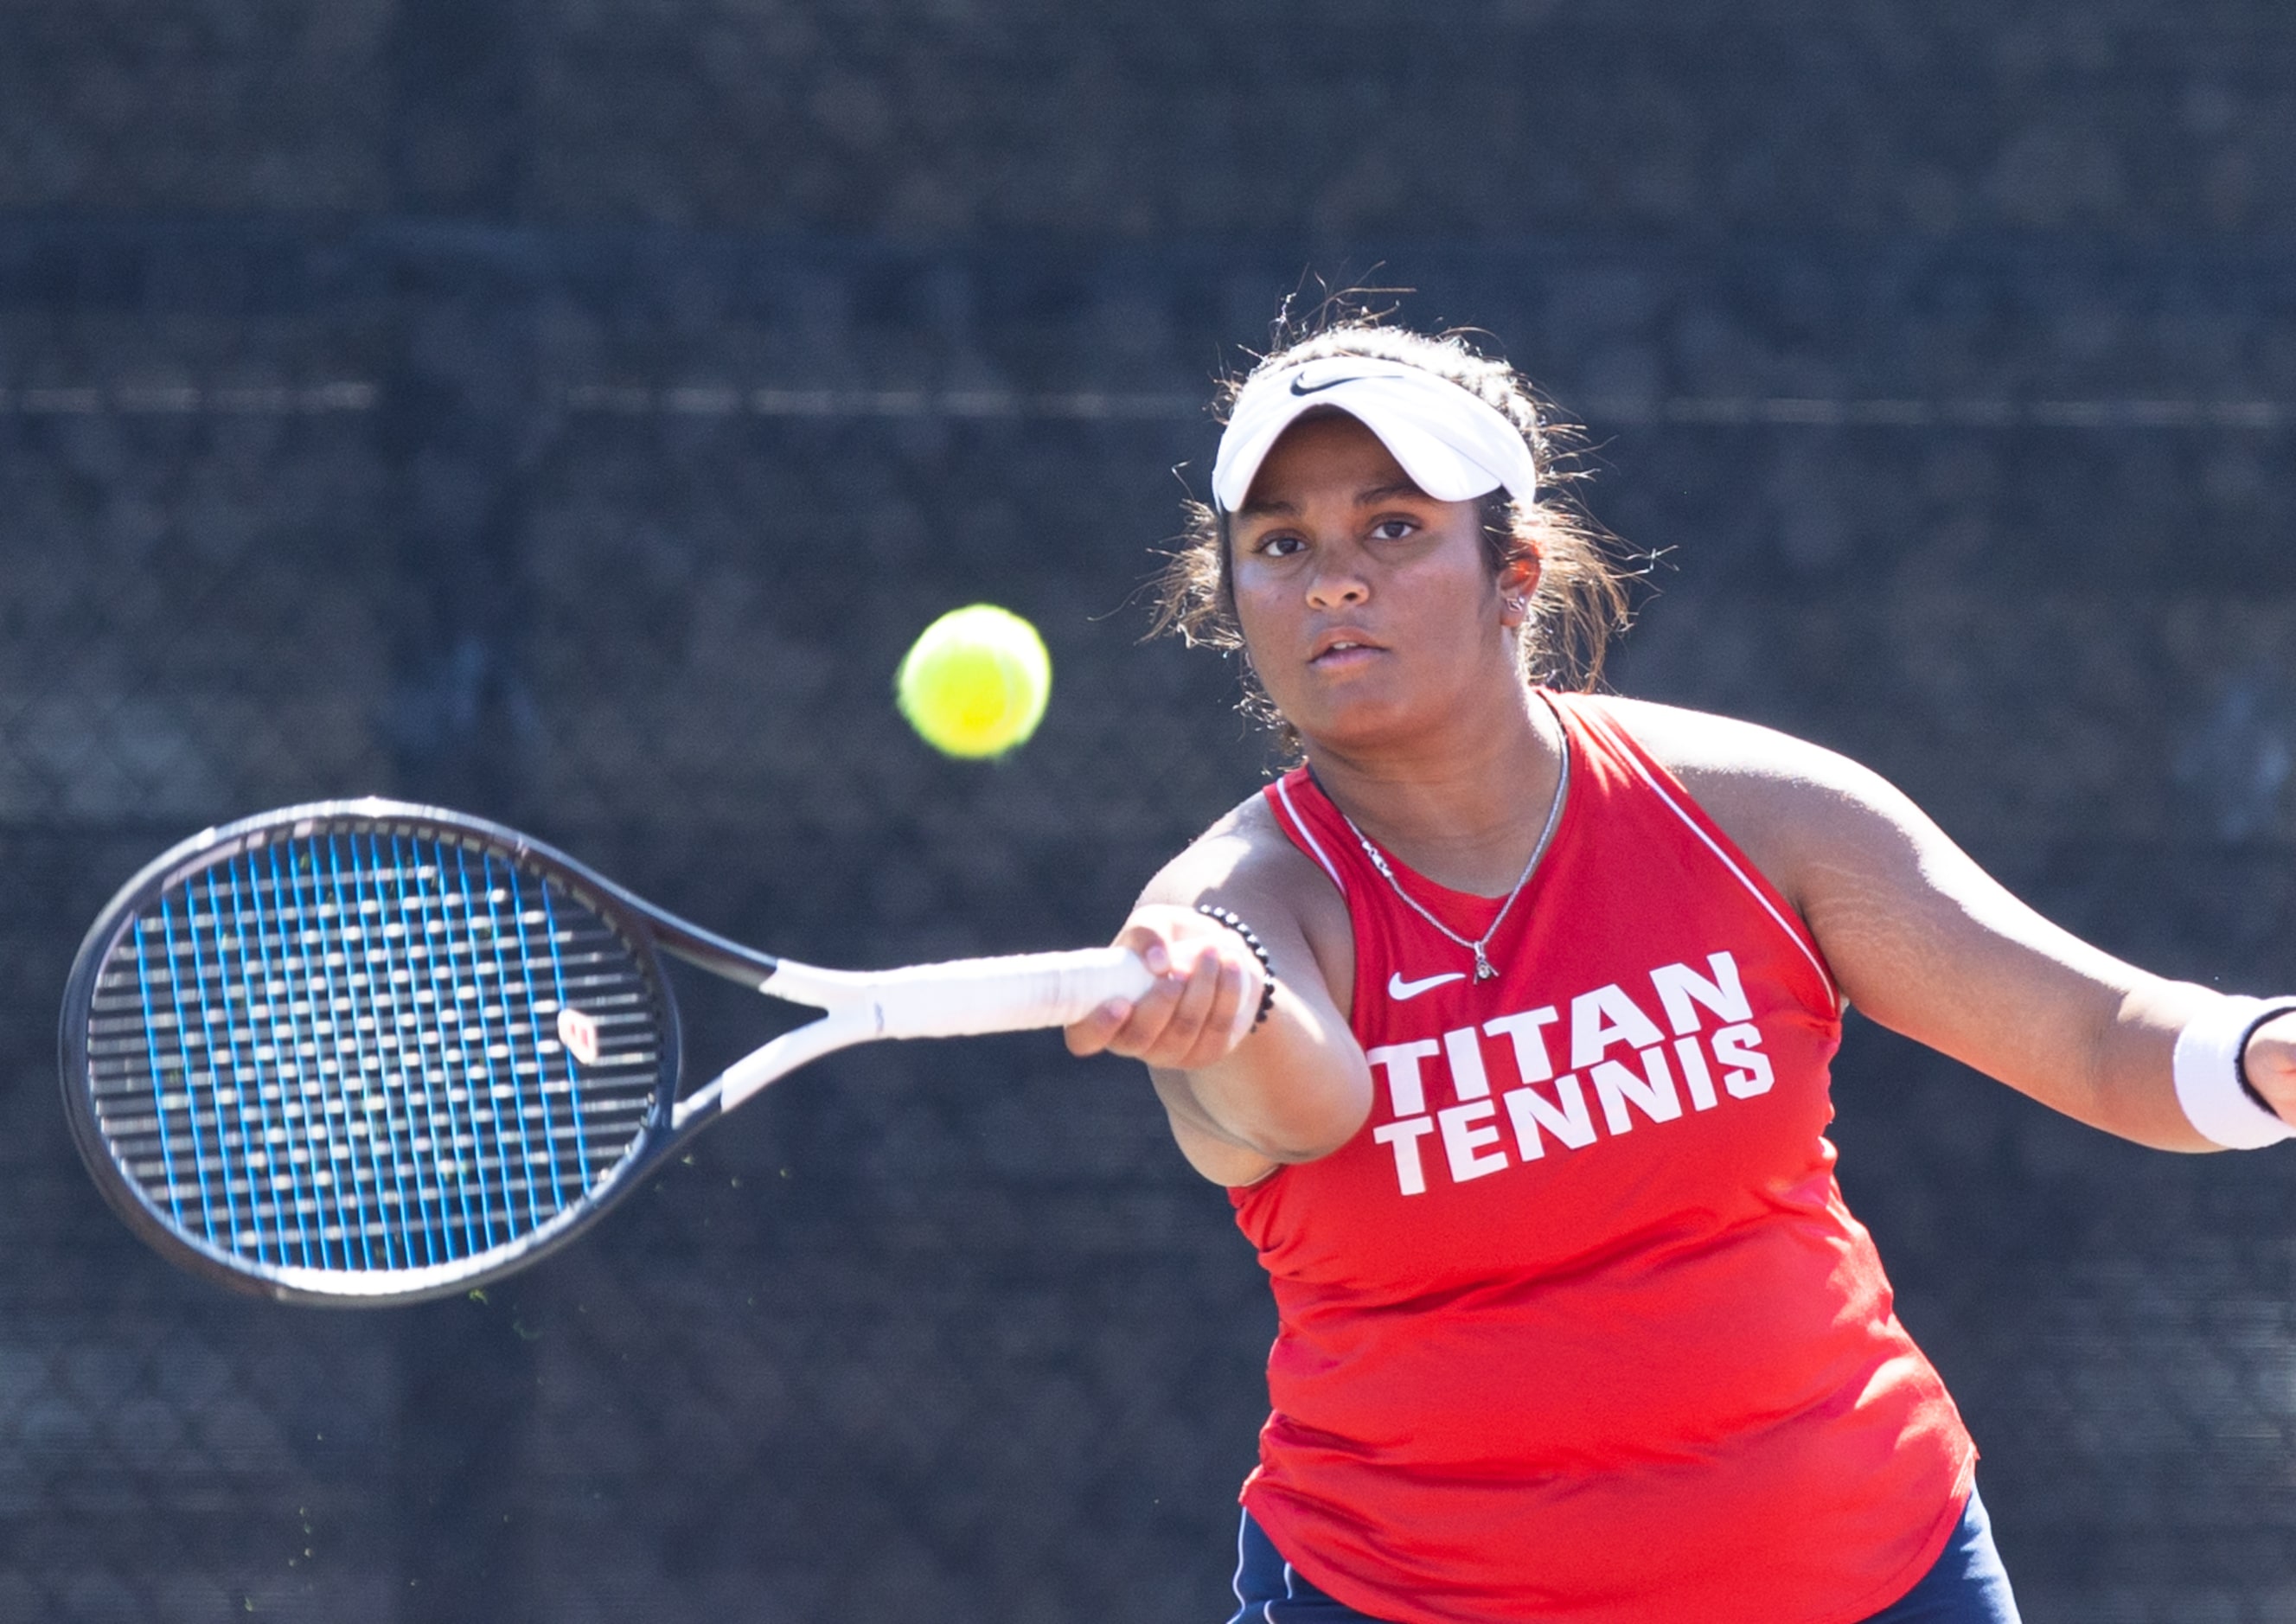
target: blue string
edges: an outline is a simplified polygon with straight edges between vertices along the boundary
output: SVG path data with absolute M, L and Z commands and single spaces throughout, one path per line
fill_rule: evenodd
M 196 908 L 196 891 L 187 886 L 184 896 L 187 943 L 192 961 L 192 1000 L 199 1014 L 201 1056 L 209 1083 L 207 1092 L 217 1140 L 217 1161 L 226 1208 L 225 1245 L 235 1249 L 239 1227 L 231 1166 L 230 1135 L 226 1126 L 216 1074 L 212 1040 L 212 1015 L 206 995 L 205 964 L 201 956 Z M 183 980 L 180 972 L 175 978 L 178 1009 L 178 1038 L 183 1051 L 187 1108 L 197 1113 L 193 1097 L 194 1075 L 190 1037 L 180 1014 Z
M 582 1115 L 579 1081 L 577 1071 L 576 1057 L 570 1047 L 562 1041 L 561 1046 L 582 1185 L 586 1194 L 591 1186 L 591 1171 L 587 1155 L 586 1133 Z M 551 955 L 554 992 L 561 1011 L 567 1007 L 563 965 L 555 923 L 553 888 L 546 879 L 541 886 Z
M 291 1095 L 302 1120 L 307 1172 L 301 1182 L 299 1203 L 308 1198 L 313 1222 L 317 1226 L 320 1267 L 334 1267 L 328 1251 L 324 1185 L 319 1178 L 323 1171 L 332 1179 L 331 1146 L 323 1109 L 315 1110 L 294 1058 L 299 1036 L 294 1022 L 292 969 L 288 961 L 288 882 L 281 869 L 279 843 L 273 843 L 266 852 L 271 888 L 269 923 L 276 929 L 258 933 L 266 978 L 266 1006 L 275 1062 L 280 1068 L 283 1104 Z M 338 1211 L 336 1246 L 348 1267 L 349 1256 L 348 1234 L 342 1230 Z M 274 980 L 284 986 L 285 1010 L 268 988 Z M 272 944 L 276 939 L 279 963 L 272 963 Z M 259 895 L 260 878 L 254 882 Z
M 232 884 L 234 922 L 241 961 L 241 982 L 247 990 L 246 1014 L 250 1043 L 257 1041 L 255 1002 L 259 988 L 268 984 L 267 948 L 265 955 L 266 969 L 260 982 L 253 975 L 247 947 L 248 923 L 236 861 L 228 865 Z M 301 1180 L 295 1176 L 291 1145 L 287 1147 L 286 1202 L 293 1210 L 302 1264 L 311 1266 L 310 1241 L 303 1214 Z M 262 1103 L 264 1081 L 259 1063 L 257 1071 L 258 1099 L 264 1114 L 266 1161 L 273 1162 L 271 1184 L 275 1210 L 280 1199 L 281 1183 L 271 1147 L 268 1106 Z M 282 1145 L 286 1144 L 285 1092 L 281 1087 L 282 1119 L 279 1128 Z M 251 854 L 247 858 L 250 889 L 259 890 Z M 280 1261 L 286 1261 L 283 1227 L 281 1224 Z M 258 915 L 257 929 L 260 943 L 261 919 Z
M 543 1136 L 553 1193 L 553 1213 L 566 1205 L 553 1133 L 554 1119 L 546 1086 L 546 1062 L 543 1052 L 537 990 L 533 977 L 533 961 L 524 929 L 525 901 L 516 866 L 508 865 L 513 916 L 520 921 L 519 962 L 527 997 L 528 1038 L 533 1054 L 535 1093 L 540 1105 Z M 546 934 L 554 918 L 548 905 L 548 886 L 543 884 Z M 559 956 L 554 936 L 548 937 L 554 964 Z M 501 952 L 498 934 L 496 945 L 499 980 Z M 529 1166 L 529 1191 L 533 1186 Z
M 217 956 L 217 999 L 223 1004 L 226 1045 L 228 1053 L 236 1120 L 235 1127 L 250 1200 L 249 1230 L 258 1261 L 263 1261 L 266 1236 L 258 1169 L 266 1154 L 259 1129 L 251 1155 L 249 1151 L 249 1111 L 245 1081 L 242 1070 L 229 998 L 232 985 L 223 931 L 223 915 L 216 872 L 212 867 L 206 875 L 211 934 Z M 214 1036 L 215 1016 L 213 1004 L 201 996 L 202 1020 L 210 1072 L 221 1085 L 220 1066 Z M 217 1087 L 217 1111 L 218 1136 L 223 1136 L 221 1086 Z
M 308 1063 L 320 1086 L 341 1108 L 342 1143 L 351 1154 L 335 1167 L 348 1167 L 363 1248 L 370 1245 L 365 1201 L 357 1177 L 357 1141 L 353 1095 L 337 1054 L 332 1082 L 329 1072 L 330 1049 L 337 1046 L 332 1040 L 341 1029 L 344 1008 L 328 961 L 328 937 L 323 923 L 325 902 L 317 843 L 315 840 L 298 843 L 297 866 L 309 871 L 309 898 L 307 904 L 299 889 L 297 895 L 298 941 L 306 972 L 303 1000 L 308 1007 L 313 1054 Z M 321 931 L 316 978 L 312 970 L 312 936 Z M 324 1014 L 319 1005 L 322 990 L 326 1000 Z M 390 1251 L 386 1240 L 385 1255 L 387 1267 Z M 339 1171 L 334 1180 L 340 1188 L 341 1178 Z
M 497 1139 L 491 1128 L 480 1126 L 480 1076 L 482 1069 L 487 1080 L 484 1108 L 490 1124 L 493 1111 L 491 1046 L 482 996 L 480 1004 L 480 1053 L 475 1062 L 472 1057 L 469 1021 L 456 1022 L 457 1041 L 463 1058 L 465 1096 L 471 1106 L 472 1157 L 487 1226 L 487 1246 L 496 1245 L 492 1195 L 486 1180 L 488 1155 Z M 472 910 L 463 849 L 455 848 L 455 859 L 465 910 L 465 930 L 469 931 Z M 504 1226 L 505 1236 L 515 1234 L 516 1226 L 505 1180 Z M 437 848 L 442 898 L 447 892 L 446 848 L 443 843 Z
M 487 1013 L 487 999 L 478 998 L 478 1055 L 487 1073 L 487 1149 L 491 1149 L 503 1177 L 503 1226 L 512 1234 L 519 1229 L 518 1196 L 510 1191 L 510 1144 L 501 1132 L 501 1106 L 496 1101 L 496 1076 L 494 1072 L 494 1021 Z M 478 917 L 478 904 L 471 894 L 471 854 L 455 847 L 455 871 L 462 879 L 462 908 L 474 922 Z M 480 864 L 487 864 L 487 919 L 500 931 L 501 924 L 494 912 L 494 859 L 480 851 Z M 478 972 L 478 931 L 471 935 L 471 970 Z M 506 1033 L 502 1052 L 511 1052 Z M 480 1162 L 480 1171 L 485 1171 L 485 1162 Z
M 439 1087 L 432 1081 L 429 1065 L 422 1069 L 422 1125 L 431 1143 L 431 1191 L 436 1196 L 436 1218 L 424 1218 L 431 1228 L 430 1246 L 442 1259 L 480 1251 L 471 1217 L 471 1189 L 458 1186 L 455 1196 L 462 1209 L 462 1243 L 455 1240 L 455 1212 L 447 1204 L 447 1186 L 453 1182 L 450 1169 L 455 1150 L 455 1074 L 446 1062 L 446 1042 L 439 1046 L 439 1069 L 446 1079 L 446 1138 L 439 1135 Z M 431 840 L 431 863 L 439 874 L 439 907 L 446 913 L 446 852 Z M 414 1136 L 409 1134 L 409 1154 L 414 1155 Z
M 387 1095 L 385 1100 L 401 1100 L 406 1111 L 406 1146 L 399 1150 L 399 1116 L 393 1111 L 383 1111 L 383 1126 L 390 1136 L 390 1163 L 398 1171 L 399 1185 L 399 1232 L 422 1235 L 422 1255 L 435 1262 L 446 1240 L 446 1226 L 434 1224 L 422 1205 L 422 1169 L 415 1161 L 415 1096 L 410 1086 Z M 431 1089 L 431 1055 L 422 1054 L 422 1097 L 429 1101 Z M 406 1198 L 406 1169 L 415 1169 L 415 1198 L 410 1207 Z M 406 875 L 419 868 L 414 860 L 399 870 L 399 892 L 406 889 Z M 441 1039 L 436 1063 L 446 1069 L 446 1040 Z M 398 855 L 398 839 L 392 839 L 392 855 Z M 414 1245 L 408 1244 L 409 1259 L 414 1259 Z
M 309 858 L 299 847 L 291 849 L 290 878 L 279 876 L 278 846 L 275 845 L 272 857 L 276 903 L 281 908 L 281 954 L 283 965 L 290 951 L 291 898 L 294 932 L 292 947 L 301 963 L 301 981 L 295 982 L 290 964 L 287 1013 L 298 1092 L 304 1099 L 307 1121 L 316 1121 L 324 1135 L 324 1159 L 314 1167 L 312 1182 L 315 1202 L 323 1201 L 322 1191 L 330 1193 L 344 1267 L 372 1267 L 372 1251 L 365 1228 L 364 1212 L 354 1211 L 347 1202 L 343 1169 L 353 1167 L 348 1144 L 341 1146 L 346 1154 L 337 1157 L 336 1127 L 329 1111 L 324 1077 L 316 1077 L 317 1105 L 313 1107 L 313 1089 L 306 1086 L 300 1054 L 302 1034 L 294 1012 L 299 990 L 308 1004 L 312 987 L 308 935 L 299 923 L 305 907 L 300 881 L 291 878 L 294 868 Z M 350 1182 L 349 1202 L 357 1201 L 355 1177 Z M 316 1010 L 312 1011 L 316 1049 Z
M 340 1164 L 348 1169 L 351 1207 L 358 1226 L 362 1266 L 372 1271 L 376 1231 L 381 1231 L 382 1267 L 392 1267 L 391 1230 L 385 1218 L 382 1181 L 371 1136 L 361 1134 L 363 1111 L 354 1111 L 357 1102 L 338 1063 L 333 1088 L 340 1108 L 343 1144 L 348 1153 Z M 302 842 L 309 880 L 309 906 L 299 939 L 308 972 L 313 932 L 322 929 L 325 904 L 320 849 L 316 838 Z M 328 997 L 328 1026 L 340 1029 L 340 1011 L 332 975 L 326 964 L 326 937 L 320 936 L 317 980 Z M 309 994 L 314 1037 L 314 1065 L 324 1088 L 328 1084 L 318 1037 L 320 1022 L 316 993 Z M 369 1186 L 375 1204 L 372 1221 L 368 1210 Z M 366 1177 L 362 1177 L 361 1151 L 365 1150 Z M 335 1181 L 339 1191 L 344 1181 L 339 1174 Z
M 420 915 L 420 907 L 406 891 L 406 879 L 422 865 L 422 847 L 409 840 L 409 855 L 399 855 L 399 836 L 390 836 L 390 856 L 399 868 L 399 917 L 403 923 Z M 446 1181 L 439 1181 L 439 1220 L 435 1226 L 419 1210 L 413 1214 L 425 1226 L 422 1243 L 435 1256 L 446 1249 L 449 1253 L 455 1240 L 446 1210 Z M 425 1046 L 414 1051 L 422 1078 L 422 1098 L 431 1128 L 431 1165 L 439 1165 L 439 1107 L 431 1084 L 431 1056 Z M 431 1008 L 443 1008 L 443 1000 L 439 995 L 439 962 L 433 955 L 424 968 L 431 988 Z M 409 948 L 406 974 L 409 977 L 409 1000 L 414 995 L 414 948 Z M 446 1035 L 439 1038 L 439 1068 L 446 1071 Z M 398 1020 L 398 995 L 392 995 L 392 1020 Z M 463 1209 L 463 1223 L 469 1230 L 469 1208 Z M 443 1029 L 443 1014 L 430 1023 Z M 414 1028 L 422 1027 L 419 1006 Z M 414 1107 L 409 1106 L 409 1127 L 414 1121 Z M 374 836 L 369 835 L 366 842 L 374 845 Z M 376 847 L 376 867 L 381 859 Z M 399 1024 L 399 1031 L 406 1031 L 406 1024 Z M 398 1056 L 407 1054 L 402 1045 Z M 452 1077 L 447 1084 L 452 1089 Z
M 164 895 L 160 903 L 160 915 L 166 944 L 172 1006 L 175 1013 L 177 1052 L 187 1118 L 193 1138 L 193 1169 L 199 1184 L 201 1212 L 206 1237 L 212 1242 L 216 1234 L 197 1106 L 193 1101 L 190 1063 L 182 998 L 182 978 L 177 967 L 172 914 Z
M 516 1036 L 511 1021 L 508 973 L 503 959 L 501 918 L 492 898 L 495 889 L 491 852 L 481 852 L 482 876 L 492 929 L 489 932 L 496 971 L 496 984 L 503 1016 L 504 1057 L 509 1066 L 521 1160 L 521 1175 L 526 1192 L 529 1226 L 538 1226 L 542 1218 L 536 1198 L 533 1151 L 528 1131 L 529 1117 L 527 1103 L 517 1086 Z M 505 1141 L 504 1160 L 506 1199 L 508 1195 L 508 1146 Z M 513 898 L 512 923 L 522 931 L 523 927 Z M 467 896 L 467 874 L 465 866 L 465 889 Z
M 360 988 L 351 967 L 343 921 L 361 916 L 343 891 L 341 849 L 337 833 L 329 832 L 326 847 L 328 874 L 336 912 L 338 937 L 344 939 L 343 983 L 352 1025 L 348 1058 L 340 1036 L 340 1018 L 337 1015 L 339 1039 L 335 1046 L 338 1071 L 346 1102 L 346 1123 L 355 1129 L 359 1120 L 365 1124 L 371 1161 L 375 1169 L 375 1200 L 381 1224 L 387 1267 L 391 1262 L 391 1243 L 395 1239 L 409 1267 L 414 1261 L 411 1234 L 421 1227 L 419 1212 L 411 1223 L 405 1184 L 405 1162 L 400 1154 L 392 1102 L 400 1093 L 382 1077 L 381 1098 L 384 1108 L 380 1113 L 366 1109 L 369 1088 L 365 1046 L 357 1037 L 357 1024 L 363 1014 Z M 398 1215 L 394 1219 L 382 1182 L 383 1162 L 386 1158 L 398 1199 Z M 370 977 L 369 995 L 365 1002 L 365 1019 L 374 1020 Z M 376 1141 L 375 1124 L 379 1114 L 385 1132 L 379 1146 Z M 331 1014 L 335 1007 L 332 975 L 328 973 Z M 357 859 L 354 837 L 352 850 L 355 893 Z M 354 1103 L 359 1108 L 357 1120 L 349 1112 Z M 379 1057 L 381 1046 L 377 1043 L 373 1051 Z
M 442 1264 L 517 1240 L 586 1195 L 597 1165 L 588 1152 L 586 1070 L 568 1045 L 550 1061 L 551 1009 L 569 1009 L 580 923 L 562 937 L 552 882 L 482 849 L 476 876 L 463 844 L 397 833 L 386 855 L 379 832 L 339 829 L 253 848 L 205 871 L 206 922 L 196 877 L 130 924 L 165 1194 L 150 1193 L 186 1234 L 194 1193 L 205 1239 L 261 1264 L 371 1272 Z M 554 1073 L 562 1079 L 576 1162 L 563 1162 Z M 179 1077 L 185 1121 L 170 1123 L 171 1070 Z M 173 1010 L 176 1040 L 159 1030 L 159 1013 Z M 178 1161 L 175 1129 L 187 1129 L 189 1155 Z
M 134 925 L 138 982 L 143 1009 L 148 1062 L 170 1209 L 177 1227 L 182 1227 L 184 1220 L 174 1157 L 167 1123 L 163 1075 L 149 984 L 143 919 L 139 916 Z

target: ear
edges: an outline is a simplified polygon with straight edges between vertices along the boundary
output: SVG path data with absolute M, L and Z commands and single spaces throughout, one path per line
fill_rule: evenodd
M 1543 561 L 1535 550 L 1524 550 L 1502 567 L 1496 579 L 1502 603 L 1501 624 L 1509 627 L 1520 627 L 1530 619 L 1529 601 L 1538 587 L 1543 570 Z

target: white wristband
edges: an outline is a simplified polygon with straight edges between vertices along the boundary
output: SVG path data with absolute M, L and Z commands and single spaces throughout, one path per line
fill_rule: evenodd
M 2210 1142 L 2226 1149 L 2258 1149 L 2296 1136 L 2296 1128 L 2257 1101 L 2242 1081 L 2241 1055 L 2247 1038 L 2263 1021 L 2296 1008 L 2296 998 L 2265 999 L 2236 997 L 2224 998 L 2208 1013 L 2189 1022 L 2179 1034 L 2174 1052 L 2174 1082 L 2179 1105 L 2194 1128 Z

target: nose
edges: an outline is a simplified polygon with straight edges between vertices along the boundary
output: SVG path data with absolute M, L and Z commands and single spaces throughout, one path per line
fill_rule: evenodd
M 1369 596 L 1368 586 L 1360 573 L 1344 566 L 1335 568 L 1327 566 L 1316 570 L 1308 584 L 1308 603 L 1311 608 L 1326 610 L 1363 603 Z

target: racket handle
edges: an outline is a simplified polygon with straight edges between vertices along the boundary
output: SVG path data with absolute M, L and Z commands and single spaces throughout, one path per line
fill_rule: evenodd
M 1137 999 L 1155 980 L 1130 948 L 1112 947 L 956 961 L 882 972 L 873 989 L 882 1021 L 882 1036 L 901 1038 L 962 1036 L 1066 1026 L 1113 998 Z
M 733 1110 L 781 1076 L 825 1054 L 872 1039 L 967 1036 L 1067 1025 L 1112 998 L 1138 998 L 1156 980 L 1129 948 L 1113 947 L 949 962 L 877 972 L 828 971 L 783 959 L 758 990 L 828 1010 L 826 1017 L 784 1033 L 730 1068 L 718 1081 L 679 1104 L 677 1120 Z
M 761 986 L 763 991 L 828 1009 L 843 1042 L 972 1035 L 1068 1025 L 1113 997 L 1138 998 L 1154 980 L 1138 956 L 1125 947 L 1111 947 L 946 962 L 879 972 L 824 971 L 784 959 Z

